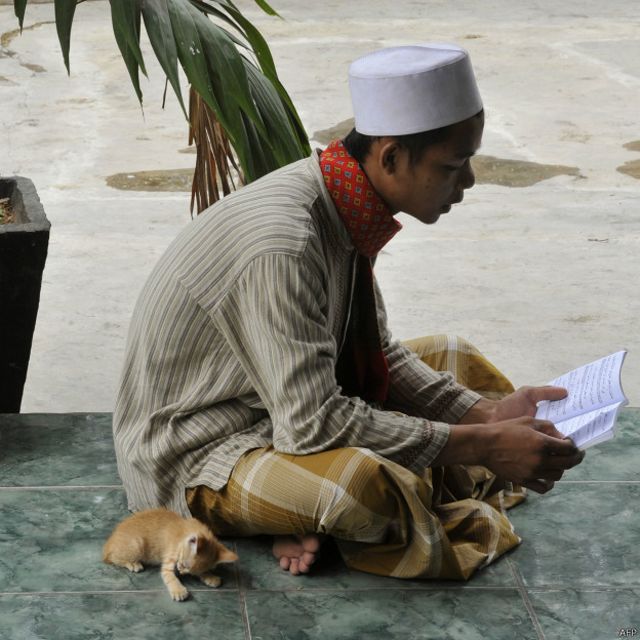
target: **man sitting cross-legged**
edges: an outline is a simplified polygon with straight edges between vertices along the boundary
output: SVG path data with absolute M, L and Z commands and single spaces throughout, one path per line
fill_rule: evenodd
M 282 568 L 296 574 L 310 571 L 324 536 L 332 536 L 348 567 L 387 576 L 465 579 L 520 542 L 504 511 L 524 498 L 524 486 L 543 493 L 584 455 L 550 423 L 533 419 L 537 402 L 564 397 L 564 389 L 528 386 L 517 391 L 476 349 L 461 339 L 441 335 L 402 344 L 392 339 L 373 269 L 374 257 L 402 226 L 393 218 L 400 210 L 429 225 L 448 212 L 475 183 L 470 160 L 480 146 L 485 116 L 467 52 L 454 45 L 424 45 L 380 50 L 356 61 L 349 71 L 356 127 L 348 136 L 231 194 L 202 214 L 179 235 L 155 267 L 140 296 L 132 318 L 125 363 L 114 416 L 114 437 L 119 468 L 132 510 L 164 506 L 209 522 L 218 535 L 275 535 L 273 551 Z M 453 291 L 437 303 L 464 306 Z

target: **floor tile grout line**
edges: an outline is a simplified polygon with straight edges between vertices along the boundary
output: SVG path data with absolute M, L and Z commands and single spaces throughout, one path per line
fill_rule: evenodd
M 73 591 L 30 591 L 8 592 L 0 592 L 0 598 L 11 596 L 21 596 L 25 597 L 29 596 L 44 597 L 73 596 L 96 595 L 116 595 L 125 594 L 129 595 L 134 594 L 139 594 L 162 593 L 162 590 L 158 589 L 156 590 L 117 590 Z
M 238 590 L 238 597 L 240 605 L 242 621 L 244 630 L 245 640 L 252 640 L 251 627 L 249 619 L 247 603 L 246 598 L 246 594 L 242 590 Z
M 475 592 L 488 591 L 518 591 L 522 596 L 522 591 L 536 593 L 545 593 L 561 591 L 577 591 L 587 593 L 619 592 L 639 589 L 638 585 L 574 587 L 563 585 L 526 588 L 522 582 L 522 586 L 498 587 L 450 587 L 446 588 L 396 587 L 366 588 L 360 587 L 352 588 L 346 587 L 324 588 L 302 588 L 268 589 L 252 588 L 245 591 L 230 587 L 223 589 L 199 588 L 190 587 L 189 591 L 193 593 L 207 593 L 219 595 L 237 593 L 245 598 L 248 593 L 350 593 L 381 591 L 397 591 L 426 593 L 430 592 L 455 591 Z M 100 595 L 113 595 L 162 594 L 166 593 L 165 589 L 130 589 L 128 590 L 46 591 L 36 591 L 0 592 L 0 597 L 17 596 L 36 596 L 41 597 Z M 533 607 L 527 596 L 525 604 L 529 603 Z M 248 607 L 242 614 L 246 613 L 248 621 Z
M 517 567 L 511 558 L 507 558 L 507 562 L 510 568 L 517 587 L 535 630 L 539 640 L 546 640 L 545 636 L 532 603 L 528 594 L 521 575 Z
M 350 587 L 346 586 L 338 587 L 308 587 L 266 588 L 252 587 L 240 589 L 243 593 L 292 593 L 311 592 L 326 593 L 361 592 L 388 591 L 403 591 L 430 592 L 453 591 L 518 591 L 517 586 L 481 586 L 477 587 L 471 586 L 445 586 L 435 585 L 433 586 L 410 586 L 404 587 L 400 586 L 378 587 Z
M 640 585 L 635 584 L 625 585 L 627 584 L 613 587 L 609 586 L 603 586 L 575 587 L 564 585 L 552 585 L 541 587 L 530 587 L 526 590 L 531 593 L 550 593 L 554 591 L 578 591 L 581 593 L 614 593 L 618 591 L 637 591 L 640 589 Z
M 244 630 L 245 640 L 252 640 L 251 629 L 248 613 L 248 609 L 246 599 L 246 590 L 243 577 L 240 571 L 240 562 L 235 562 L 233 565 L 233 569 L 238 592 L 238 598 L 240 606 L 240 611 Z M 233 544 L 233 551 L 238 555 L 238 550 L 237 543 L 234 539 Z
M 163 594 L 167 593 L 165 589 L 138 589 L 136 590 L 99 590 L 77 591 L 70 590 L 68 591 L 30 591 L 8 592 L 0 592 L 0 598 L 10 596 L 29 596 L 46 597 L 69 596 L 102 595 L 124 595 L 155 594 Z M 229 588 L 221 590 L 211 589 L 207 589 L 189 588 L 189 592 L 220 594 L 226 594 L 235 593 L 238 589 Z
M 30 486 L 0 486 L 0 491 L 25 491 L 58 490 L 84 490 L 107 489 L 124 489 L 123 485 L 52 485 Z
M 560 480 L 555 483 L 558 484 L 640 484 L 640 480 Z

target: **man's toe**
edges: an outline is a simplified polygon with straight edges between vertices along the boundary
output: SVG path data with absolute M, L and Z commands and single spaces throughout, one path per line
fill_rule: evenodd
M 305 552 L 316 553 L 320 548 L 321 544 L 319 536 L 316 534 L 308 534 L 302 538 L 302 546 Z

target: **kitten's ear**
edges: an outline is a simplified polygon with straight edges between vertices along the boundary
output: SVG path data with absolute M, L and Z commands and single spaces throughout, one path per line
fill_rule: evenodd
M 219 553 L 217 563 L 230 563 L 234 562 L 238 560 L 237 554 L 223 546 L 219 547 Z
M 194 534 L 189 537 L 188 542 L 189 547 L 191 552 L 195 555 L 198 551 L 199 540 L 198 535 Z

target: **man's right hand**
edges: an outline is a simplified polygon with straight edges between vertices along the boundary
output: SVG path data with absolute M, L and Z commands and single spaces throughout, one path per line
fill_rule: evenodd
M 579 464 L 583 459 L 585 454 L 576 447 L 572 441 L 557 430 L 551 422 L 525 416 L 519 418 L 478 426 L 485 431 L 485 462 L 481 463 L 498 476 L 528 488 L 539 493 L 546 493 L 554 486 L 554 482 L 560 479 L 565 471 Z
M 565 438 L 550 422 L 536 419 L 530 416 L 516 418 L 493 423 L 452 425 L 448 441 L 433 462 L 433 466 L 446 466 L 454 464 L 484 465 L 497 476 L 528 488 L 539 493 L 545 493 L 553 487 L 555 481 L 560 479 L 565 471 L 579 464 L 584 459 L 584 452 L 579 450 L 569 438 Z

